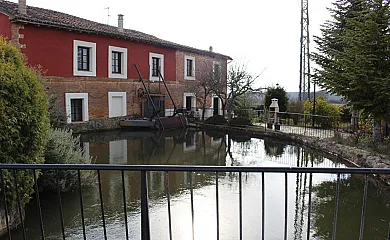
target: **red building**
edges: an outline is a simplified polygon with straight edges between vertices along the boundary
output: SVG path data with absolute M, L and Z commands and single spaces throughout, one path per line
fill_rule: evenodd
M 226 66 L 231 57 L 210 51 L 201 50 L 160 39 L 154 36 L 133 30 L 123 28 L 123 15 L 118 15 L 118 27 L 98 23 L 63 13 L 41 8 L 26 6 L 26 0 L 19 0 L 19 4 L 0 0 L 0 34 L 22 50 L 27 57 L 29 66 L 39 66 L 42 70 L 43 76 L 49 85 L 49 93 L 57 95 L 67 114 L 69 123 L 87 121 L 91 119 L 121 116 L 136 114 L 146 116 L 150 115 L 150 103 L 145 99 L 144 91 L 134 64 L 137 65 L 154 100 L 167 116 L 173 113 L 173 106 L 161 81 L 157 69 L 160 71 L 177 106 L 181 108 L 190 108 L 199 107 L 194 93 L 187 87 L 198 80 L 202 72 L 211 67 L 215 71 L 220 72 L 221 81 L 226 81 Z M 206 107 L 211 109 L 205 115 L 210 116 L 218 112 L 221 107 L 220 102 L 216 97 L 208 99 Z

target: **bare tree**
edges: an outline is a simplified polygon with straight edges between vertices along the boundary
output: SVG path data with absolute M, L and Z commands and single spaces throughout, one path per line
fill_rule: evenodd
M 227 75 L 227 81 L 226 83 L 227 87 L 223 88 L 222 87 L 223 82 L 218 84 L 214 82 L 213 92 L 224 102 L 222 104 L 224 109 L 227 108 L 228 112 L 228 121 L 230 121 L 232 117 L 232 113 L 234 109 L 234 103 L 237 98 L 252 90 L 252 86 L 254 82 L 261 74 L 255 76 L 249 73 L 247 69 L 247 64 L 234 64 L 230 66 Z M 225 93 L 222 89 L 226 89 Z
M 192 82 L 191 81 L 187 81 L 186 88 L 188 91 L 194 94 L 197 102 L 201 105 L 202 113 L 202 121 L 204 121 L 206 108 L 207 98 L 211 95 L 212 91 L 213 74 L 213 65 L 207 62 L 202 62 L 201 65 L 196 69 L 200 69 L 196 72 L 196 80 Z

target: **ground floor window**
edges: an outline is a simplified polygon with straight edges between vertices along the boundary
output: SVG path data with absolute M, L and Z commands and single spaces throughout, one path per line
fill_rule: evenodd
M 82 113 L 83 115 L 83 99 L 71 99 L 71 120 L 72 122 L 81 121 L 83 120 Z
M 88 93 L 65 93 L 66 113 L 67 119 L 67 123 L 78 122 L 84 122 L 89 120 L 88 111 Z

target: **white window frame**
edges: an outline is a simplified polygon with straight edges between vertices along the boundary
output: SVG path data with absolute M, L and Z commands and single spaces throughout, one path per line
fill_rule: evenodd
M 197 138 L 197 134 L 195 133 L 192 138 L 194 144 L 189 146 L 187 146 L 187 142 L 185 141 L 184 140 L 183 147 L 183 151 L 186 152 L 191 151 L 195 151 L 196 149 L 197 141 L 196 143 Z
M 72 123 L 71 118 L 71 99 L 83 99 L 83 120 L 81 121 L 85 122 L 89 120 L 88 107 L 88 93 L 65 93 L 66 112 L 67 119 L 67 123 Z
M 78 40 L 74 40 L 73 47 L 74 45 L 73 54 L 73 75 L 76 76 L 92 76 L 96 77 L 96 43 L 83 41 Z M 89 57 L 90 61 L 90 71 L 82 71 L 78 70 L 78 47 L 85 47 L 90 48 L 89 54 L 91 55 Z
M 118 116 L 113 116 L 111 105 L 112 103 L 112 97 L 122 97 L 122 102 L 123 106 L 122 115 L 120 116 L 126 116 L 127 114 L 127 105 L 126 92 L 108 92 L 108 98 L 109 114 L 109 118 L 114 117 L 120 117 Z
M 219 65 L 220 77 L 219 81 L 220 79 L 221 81 L 222 75 L 222 71 L 221 66 L 222 66 L 221 62 L 213 61 L 213 75 L 215 71 L 215 65 Z
M 196 108 L 196 97 L 195 93 L 184 93 L 183 96 L 183 108 L 186 108 L 186 97 L 189 96 L 193 97 L 192 101 L 191 102 L 191 109 L 194 108 Z
M 109 50 L 108 59 L 108 77 L 110 78 L 123 79 L 127 79 L 127 67 L 128 63 L 127 58 L 128 60 L 127 53 L 127 48 L 116 47 L 114 46 L 109 46 L 108 52 Z M 113 73 L 112 70 L 112 52 L 116 51 L 114 52 L 120 52 L 121 54 L 121 64 L 122 70 L 121 68 L 121 73 Z
M 163 77 L 164 79 L 164 56 L 163 54 L 159 54 L 150 52 L 149 55 L 149 70 L 150 68 L 149 75 L 149 80 L 152 81 L 159 81 L 159 77 L 152 76 L 152 72 L 153 62 L 152 58 L 160 58 L 160 70 L 161 74 Z
M 184 79 L 187 80 L 195 80 L 195 57 L 191 56 L 185 56 L 184 59 Z M 187 76 L 187 60 L 192 60 L 192 76 Z

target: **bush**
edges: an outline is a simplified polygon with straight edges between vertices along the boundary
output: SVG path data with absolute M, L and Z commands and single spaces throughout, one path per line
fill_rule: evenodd
M 339 123 L 340 119 L 341 109 L 340 107 L 327 102 L 325 98 L 321 96 L 316 98 L 316 102 L 315 115 L 320 115 L 320 117 L 315 117 L 314 123 L 324 128 L 329 128 Z M 304 104 L 304 113 L 309 115 L 313 114 L 313 101 L 310 101 L 306 100 Z M 312 117 L 305 117 L 305 120 L 307 123 L 312 121 Z
M 57 128 L 64 127 L 67 122 L 67 117 L 63 107 L 61 107 L 59 103 L 58 96 L 54 94 L 53 94 L 49 96 L 49 103 L 48 107 L 49 113 L 50 124 L 52 128 Z
M 205 123 L 208 124 L 222 125 L 227 123 L 227 121 L 223 116 L 219 115 L 214 115 L 216 116 L 213 116 L 205 120 Z
M 251 121 L 247 118 L 243 117 L 237 117 L 230 120 L 229 125 L 236 126 L 250 126 L 252 125 Z
M 80 138 L 72 136 L 72 130 L 64 129 L 52 129 L 50 132 L 48 144 L 47 143 L 45 154 L 45 164 L 90 164 L 92 160 L 89 156 L 86 155 L 80 144 Z M 58 173 L 58 178 L 60 189 L 63 192 L 76 189 L 78 186 L 78 176 L 77 171 L 61 170 Z M 55 170 L 43 170 L 39 180 L 39 187 L 44 190 L 52 191 L 57 189 L 57 174 Z M 88 185 L 94 182 L 94 175 L 92 171 L 81 171 L 81 183 L 84 185 Z
M 40 78 L 35 70 L 25 66 L 25 60 L 23 56 L 17 48 L 7 43 L 4 39 L 0 37 L 0 163 L 12 164 L 16 163 L 23 164 L 29 164 L 44 163 L 43 155 L 49 129 L 48 108 L 48 103 L 47 96 Z M 31 171 L 17 171 L 17 177 L 22 204 L 28 203 L 33 190 L 34 179 Z M 8 203 L 11 208 L 15 206 L 16 198 L 13 175 L 10 171 L 3 171 L 6 183 L 6 190 Z M 4 197 L 0 197 L 1 201 Z

